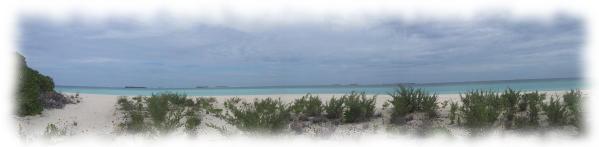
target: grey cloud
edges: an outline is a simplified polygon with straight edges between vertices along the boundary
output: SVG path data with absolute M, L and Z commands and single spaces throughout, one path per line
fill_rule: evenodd
M 268 28 L 238 30 L 232 27 L 199 23 L 186 27 L 169 24 L 167 19 L 144 25 L 126 18 L 117 18 L 100 24 L 90 25 L 75 21 L 64 24 L 53 24 L 36 17 L 25 17 L 20 24 L 21 28 L 20 49 L 32 66 L 54 77 L 58 84 L 70 85 L 117 86 L 138 84 L 159 87 L 188 87 L 198 85 L 236 85 L 240 86 L 267 85 L 357 83 L 430 82 L 523 78 L 574 77 L 580 76 L 581 68 L 580 52 L 585 40 L 583 23 L 580 18 L 566 15 L 557 15 L 552 23 L 531 19 L 518 20 L 503 16 L 488 16 L 484 18 L 469 20 L 417 20 L 409 21 L 398 18 L 373 19 L 370 25 L 351 28 L 338 29 L 326 23 L 319 23 L 285 25 Z

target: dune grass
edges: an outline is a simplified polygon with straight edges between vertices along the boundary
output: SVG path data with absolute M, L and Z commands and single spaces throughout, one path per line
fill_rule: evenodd
M 295 100 L 290 108 L 295 114 L 297 114 L 308 117 L 318 117 L 322 115 L 323 111 L 323 107 L 322 102 L 318 96 L 314 96 L 308 93 L 300 98 Z
M 360 92 L 360 93 L 353 91 L 351 93 L 347 95 L 347 94 L 342 97 L 345 107 L 344 111 L 343 112 L 343 121 L 347 123 L 351 123 L 369 121 L 372 117 L 374 115 L 375 103 L 376 96 L 369 98 L 366 96 L 365 92 Z
M 152 94 L 151 96 L 138 96 L 130 98 L 125 96 L 122 96 L 117 100 L 118 108 L 124 115 L 125 121 L 119 124 L 120 128 L 126 133 L 138 134 L 165 135 L 181 128 L 189 134 L 191 135 L 195 135 L 197 131 L 197 127 L 201 124 L 203 114 L 207 114 L 210 112 L 215 112 L 214 115 L 220 115 L 216 113 L 222 111 L 221 109 L 217 109 L 214 107 L 215 99 L 207 98 L 197 98 L 195 102 L 194 99 L 188 97 L 184 94 L 173 93 L 169 92 Z
M 267 98 L 265 99 L 255 99 L 254 102 L 249 103 L 247 102 L 243 102 L 238 98 L 233 98 L 227 100 L 224 104 L 227 111 L 223 116 L 226 121 L 241 130 L 248 133 L 269 134 L 276 134 L 281 132 L 286 128 L 289 123 L 290 115 L 290 110 L 288 106 L 280 101 L 280 99 Z
M 401 86 L 391 93 L 387 93 L 393 98 L 389 101 L 393 107 L 392 106 L 391 122 L 397 123 L 401 124 L 406 122 L 404 117 L 408 114 L 418 112 L 422 112 L 426 113 L 428 117 L 436 117 L 438 108 L 437 95 L 435 94 L 430 94 L 424 90 L 419 88 L 405 87 Z
M 330 119 L 338 119 L 342 117 L 344 108 L 343 105 L 344 103 L 344 99 L 342 98 L 337 98 L 333 97 L 325 104 L 324 108 L 326 112 L 326 117 Z
M 125 115 L 126 121 L 120 125 L 127 131 L 135 133 L 144 132 L 167 134 L 179 128 L 183 128 L 189 134 L 195 134 L 204 114 L 211 114 L 222 119 L 244 132 L 251 134 L 277 134 L 288 131 L 291 121 L 299 120 L 295 117 L 323 117 L 324 121 L 335 121 L 344 124 L 367 122 L 374 118 L 376 96 L 368 97 L 365 92 L 352 92 L 337 98 L 331 98 L 324 104 L 318 96 L 307 94 L 288 104 L 283 103 L 280 99 L 269 98 L 261 99 L 255 99 L 250 102 L 243 101 L 239 98 L 232 98 L 225 101 L 222 109 L 216 108 L 216 98 L 202 98 L 192 99 L 183 94 L 165 93 L 155 94 L 148 97 L 141 96 L 129 98 L 121 97 L 117 100 L 118 107 Z M 436 94 L 430 94 L 422 89 L 400 87 L 393 92 L 389 93 L 392 99 L 386 102 L 385 108 L 391 105 L 391 122 L 396 122 L 411 113 L 418 113 L 425 114 L 430 118 L 449 118 L 449 125 L 453 124 L 457 127 L 464 127 L 474 136 L 484 134 L 488 129 L 536 130 L 546 128 L 547 125 L 542 125 L 541 120 L 548 122 L 549 127 L 571 125 L 580 129 L 582 93 L 578 90 L 572 90 L 560 96 L 556 95 L 552 96 L 546 101 L 546 94 L 536 91 L 524 92 L 508 88 L 501 93 L 490 90 L 473 90 L 460 94 L 460 101 L 446 102 L 439 108 Z M 223 126 L 210 124 L 206 125 L 222 132 Z M 392 123 L 387 125 L 400 126 L 411 120 L 404 119 L 404 123 Z M 445 109 L 448 104 L 450 113 L 439 113 L 440 109 Z M 427 128 L 426 123 L 422 127 Z
M 473 134 L 477 134 L 491 127 L 498 118 L 501 109 L 500 106 L 501 100 L 498 94 L 492 91 L 475 90 L 467 92 L 463 95 L 460 95 L 462 104 L 460 108 L 460 112 L 461 116 L 465 122 L 464 124 Z

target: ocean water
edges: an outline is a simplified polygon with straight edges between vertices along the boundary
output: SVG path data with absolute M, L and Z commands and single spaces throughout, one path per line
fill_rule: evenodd
M 310 86 L 268 87 L 233 87 L 211 88 L 117 88 L 95 87 L 59 86 L 55 89 L 60 92 L 94 94 L 121 95 L 131 96 L 142 95 L 150 95 L 154 93 L 165 92 L 171 92 L 184 93 L 190 96 L 211 96 L 234 95 L 254 95 L 289 94 L 304 94 L 308 93 L 319 94 L 341 94 L 353 91 L 365 92 L 369 94 L 386 94 L 392 91 L 399 86 L 392 86 L 388 85 L 382 86 L 361 86 Z M 432 93 L 443 94 L 457 94 L 476 89 L 501 91 L 508 87 L 519 90 L 528 91 L 536 90 L 543 91 L 565 90 L 576 89 L 584 89 L 588 86 L 582 79 L 547 79 L 545 80 L 523 80 L 501 81 L 477 82 L 451 83 L 419 84 L 412 84 L 411 87 L 422 88 Z

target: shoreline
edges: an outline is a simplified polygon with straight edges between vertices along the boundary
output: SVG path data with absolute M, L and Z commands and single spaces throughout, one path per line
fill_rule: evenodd
M 81 135 L 86 136 L 116 137 L 120 136 L 114 132 L 121 121 L 121 115 L 117 109 L 117 102 L 119 95 L 108 95 L 79 93 L 82 102 L 75 104 L 69 104 L 61 109 L 48 109 L 43 111 L 41 115 L 19 117 L 15 116 L 20 135 L 27 140 L 34 140 L 43 135 L 47 125 L 51 123 L 68 129 L 67 134 L 75 136 Z M 276 98 L 280 98 L 282 102 L 288 104 L 306 94 L 285 94 L 283 95 L 248 95 L 226 96 L 207 96 L 216 98 L 216 105 L 222 108 L 223 102 L 227 99 L 235 97 L 241 98 L 242 100 L 251 102 L 255 99 L 261 99 L 269 97 Z M 336 133 L 344 134 L 345 129 L 354 129 L 361 126 L 377 126 L 385 123 L 379 119 L 374 119 L 370 121 L 356 124 L 345 124 L 338 126 Z M 382 111 L 382 104 L 392 98 L 388 95 L 378 95 L 375 104 L 375 112 L 380 113 L 385 121 L 389 115 L 386 111 Z M 445 101 L 460 101 L 460 94 L 439 94 L 438 99 L 439 105 Z M 333 95 L 337 98 L 345 94 L 312 94 L 318 96 L 325 104 Z M 204 135 L 218 134 L 217 130 L 208 127 L 204 127 Z M 226 123 L 213 117 L 205 117 L 202 122 Z M 538 91 L 547 94 L 548 97 L 555 94 L 561 94 L 567 91 Z M 448 108 L 443 108 L 438 111 L 442 115 L 448 114 Z M 588 97 L 590 91 L 585 89 L 581 91 L 585 97 Z M 464 130 L 452 130 L 458 134 L 462 134 Z M 188 98 L 198 98 L 203 96 L 188 96 Z M 70 95 L 75 93 L 62 93 Z M 374 133 L 380 133 L 380 131 L 374 131 Z M 334 135 L 340 137 L 345 135 Z M 374 95 L 366 95 L 370 97 Z

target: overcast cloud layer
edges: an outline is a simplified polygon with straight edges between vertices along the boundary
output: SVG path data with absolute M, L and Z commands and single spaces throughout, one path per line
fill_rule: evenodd
M 142 23 L 126 18 L 112 18 L 97 24 L 84 23 L 76 20 L 58 24 L 39 17 L 24 17 L 20 23 L 20 51 L 26 58 L 30 66 L 53 78 L 57 85 L 110 86 L 187 87 L 223 85 L 235 86 L 298 85 L 325 84 L 346 84 L 350 83 L 369 84 L 408 82 L 437 82 L 545 78 L 580 77 L 582 70 L 581 54 L 585 39 L 583 22 L 579 18 L 565 15 L 558 15 L 549 22 L 533 19 L 514 19 L 504 16 L 490 16 L 468 20 L 435 19 L 409 20 L 393 17 L 374 19 L 365 25 L 343 27 L 324 21 L 317 23 L 299 23 L 256 28 L 248 27 L 241 29 L 227 25 L 219 25 L 199 22 L 195 24 L 184 26 L 173 24 L 169 18 L 159 19 L 150 23 Z

